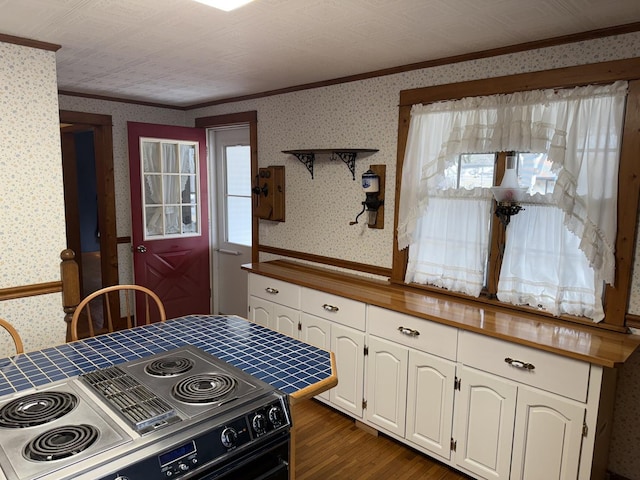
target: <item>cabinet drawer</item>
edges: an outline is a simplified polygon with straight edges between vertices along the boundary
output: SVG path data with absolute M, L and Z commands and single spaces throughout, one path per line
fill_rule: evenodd
M 366 307 L 364 303 L 354 300 L 306 288 L 302 288 L 301 301 L 302 310 L 306 312 L 332 321 L 347 326 L 363 331 L 366 327 L 365 315 Z
M 368 305 L 367 312 L 370 334 L 419 350 L 456 361 L 458 331 L 456 328 L 374 306 Z
M 260 275 L 249 274 L 249 295 L 253 296 L 291 307 L 299 310 L 300 304 L 300 295 L 301 287 L 287 282 Z
M 590 370 L 590 363 L 565 357 L 533 348 L 462 330 L 459 334 L 458 360 L 465 364 L 512 380 L 571 398 L 582 402 L 586 402 Z M 505 359 L 512 359 L 523 364 L 529 364 L 534 368 L 518 367 L 516 363 L 509 364 Z

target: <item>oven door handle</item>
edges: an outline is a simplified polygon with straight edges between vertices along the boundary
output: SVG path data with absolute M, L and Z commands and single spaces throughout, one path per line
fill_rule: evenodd
M 280 459 L 280 464 L 271 469 L 258 477 L 255 478 L 255 480 L 268 480 L 274 478 L 279 478 L 274 476 L 275 474 L 288 471 L 288 467 L 289 463 L 284 459 Z

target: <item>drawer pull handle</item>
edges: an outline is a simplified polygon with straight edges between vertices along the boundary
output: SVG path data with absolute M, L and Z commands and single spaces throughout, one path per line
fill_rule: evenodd
M 416 337 L 420 335 L 420 332 L 416 330 L 401 326 L 399 326 L 397 330 L 403 334 L 413 337 Z
M 337 312 L 339 311 L 339 307 L 334 306 L 327 304 L 323 304 L 323 309 L 330 312 Z
M 533 364 L 513 359 L 507 357 L 506 359 L 505 357 L 505 362 L 514 367 L 529 370 L 533 370 L 536 368 Z
M 270 294 L 274 294 L 274 295 L 279 293 L 280 292 L 276 289 L 271 287 L 267 287 L 266 289 L 265 287 L 265 291 Z

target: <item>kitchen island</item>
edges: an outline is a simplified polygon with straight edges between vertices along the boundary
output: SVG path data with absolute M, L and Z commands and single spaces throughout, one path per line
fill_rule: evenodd
M 54 408 L 53 398 L 74 397 L 58 390 L 72 387 L 66 383 L 83 374 L 95 375 L 89 382 L 101 383 L 104 379 L 121 374 L 109 368 L 123 363 L 130 369 L 133 362 L 145 365 L 146 359 L 168 351 L 184 351 L 174 359 L 180 363 L 153 363 L 156 369 L 181 367 L 192 358 L 198 361 L 197 353 L 188 353 L 185 349 L 196 347 L 222 360 L 220 370 L 213 374 L 217 382 L 207 388 L 201 387 L 202 383 L 214 377 L 196 374 L 184 380 L 188 382 L 178 394 L 194 394 L 199 398 L 213 390 L 223 389 L 226 381 L 244 385 L 238 376 L 225 379 L 223 361 L 277 389 L 288 396 L 292 407 L 299 401 L 316 395 L 336 385 L 334 354 L 235 316 L 189 315 L 167 321 L 102 335 L 54 347 L 0 359 L 0 397 L 9 415 L 14 415 L 14 407 L 25 411 L 16 413 L 22 420 L 40 415 L 39 410 Z M 278 410 L 274 403 L 269 406 L 269 419 L 276 427 L 269 427 L 261 413 L 262 404 L 256 406 L 252 426 L 258 433 L 256 438 L 268 434 L 266 428 L 277 428 L 280 421 L 270 410 Z M 295 428 L 290 431 L 290 446 L 288 457 L 290 480 L 295 474 Z M 9 406 L 32 392 L 42 395 L 43 388 L 49 392 L 39 397 L 40 406 L 33 410 L 34 399 L 17 407 Z M 189 457 L 186 461 L 176 457 L 175 473 L 188 469 L 191 461 L 196 465 L 197 459 Z M 121 393 L 114 390 L 122 381 L 107 382 L 109 396 L 117 397 L 116 404 L 122 403 Z M 232 422 L 230 427 L 222 427 L 222 444 L 226 440 L 234 444 L 237 436 L 224 433 L 237 425 Z M 2 473 L 9 458 L 0 456 L 0 480 L 5 478 Z M 106 438 L 114 433 L 108 425 L 102 425 Z M 55 428 L 44 432 L 39 436 L 58 435 Z M 132 376 L 125 381 L 128 390 L 135 380 Z M 123 413 L 132 407 L 136 409 L 135 418 L 142 404 L 124 408 Z M 93 428 L 74 424 L 66 429 Z M 109 469 L 112 460 L 108 458 L 103 467 Z M 188 454 L 197 455 L 194 446 Z M 248 393 L 246 385 L 238 387 Z M 237 435 L 242 435 L 245 430 L 239 429 Z M 195 412 L 203 411 L 198 407 L 194 407 Z M 243 424 L 244 420 L 234 420 Z M 175 474 L 172 470 L 165 474 Z

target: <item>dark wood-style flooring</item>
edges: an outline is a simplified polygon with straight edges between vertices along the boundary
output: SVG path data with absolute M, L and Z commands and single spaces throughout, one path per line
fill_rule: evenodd
M 383 435 L 375 436 L 356 426 L 353 420 L 323 404 L 314 400 L 307 400 L 296 404 L 294 412 L 294 420 L 296 440 L 296 480 L 317 480 L 340 479 L 349 480 L 370 479 L 383 480 L 390 479 L 415 480 L 419 479 L 438 480 L 468 480 L 469 478 L 392 439 Z

